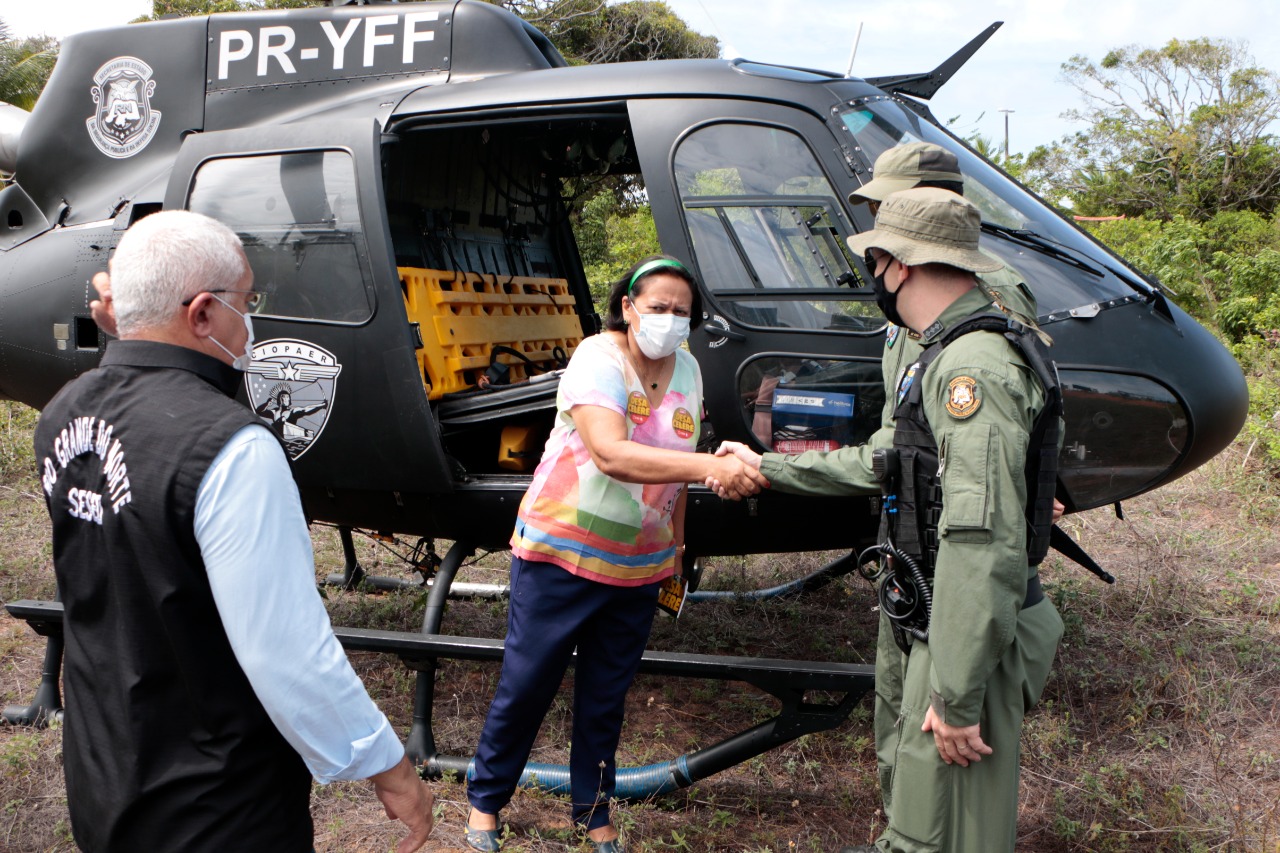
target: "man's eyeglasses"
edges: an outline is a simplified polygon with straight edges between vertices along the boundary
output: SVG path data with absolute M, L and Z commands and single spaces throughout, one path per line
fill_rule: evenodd
M 881 252 L 878 255 L 874 249 L 868 249 L 864 255 L 864 262 L 869 272 L 874 276 L 876 273 L 879 263 L 889 253 Z
M 266 300 L 266 294 L 262 292 L 253 290 L 223 289 L 212 289 L 198 292 L 182 302 L 182 307 L 189 307 L 194 300 L 202 293 L 218 294 L 223 293 L 232 293 L 247 294 L 246 303 L 247 312 L 251 314 L 258 314 L 265 308 Z

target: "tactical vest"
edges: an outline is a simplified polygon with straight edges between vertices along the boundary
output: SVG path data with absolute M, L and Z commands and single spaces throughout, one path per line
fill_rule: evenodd
M 243 376 L 217 360 L 185 348 L 144 341 L 112 341 L 99 367 L 67 385 L 43 411 L 35 436 L 36 460 L 53 524 L 54 564 L 66 618 L 64 764 L 73 835 L 85 851 L 310 851 L 312 843 L 309 771 L 268 717 L 233 654 L 211 592 L 194 529 L 196 493 L 213 459 L 236 431 L 260 419 L 230 396 Z
M 1025 466 L 1028 565 L 1037 566 L 1048 552 L 1056 487 L 1061 429 L 1062 397 L 1056 370 L 1036 332 L 1003 315 L 981 314 L 963 320 L 925 351 L 920 360 L 909 369 L 910 384 L 895 410 L 894 446 L 898 456 L 899 472 L 896 483 L 896 512 L 887 516 L 887 531 L 895 546 L 916 560 L 927 577 L 932 577 L 938 550 L 938 525 L 942 511 L 942 493 L 937 445 L 932 430 L 925 417 L 922 396 L 924 373 L 945 347 L 966 334 L 981 331 L 1000 333 L 1015 347 L 1036 374 L 1045 391 L 1045 402 L 1032 427 Z

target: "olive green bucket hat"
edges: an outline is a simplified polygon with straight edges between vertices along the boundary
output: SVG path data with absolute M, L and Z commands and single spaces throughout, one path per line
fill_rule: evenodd
M 955 193 L 937 188 L 918 188 L 892 194 L 882 202 L 873 229 L 849 238 L 847 243 L 859 257 L 872 247 L 882 249 L 907 266 L 931 263 L 941 263 L 973 272 L 993 272 L 1004 267 L 1003 263 L 982 253 L 979 249 L 981 214 L 974 205 Z
M 913 188 L 923 182 L 948 182 L 963 183 L 963 178 L 955 155 L 938 145 L 924 142 L 912 142 L 887 149 L 876 160 L 872 170 L 873 179 L 850 194 L 849 201 L 853 204 L 882 201 L 890 194 Z

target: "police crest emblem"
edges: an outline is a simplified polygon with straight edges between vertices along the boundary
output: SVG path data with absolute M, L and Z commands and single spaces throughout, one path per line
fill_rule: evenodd
M 162 115 L 160 111 L 151 108 L 150 99 L 156 89 L 156 81 L 152 80 L 152 69 L 147 63 L 134 57 L 125 56 L 116 58 L 101 66 L 95 74 L 90 94 L 97 107 L 95 114 L 86 120 L 86 126 L 92 141 L 101 152 L 114 159 L 123 159 L 133 156 L 147 146 L 157 131 Z
M 948 383 L 949 394 L 946 406 L 947 412 L 957 419 L 964 419 L 969 417 L 977 411 L 981 404 L 981 399 L 978 394 L 977 383 L 974 378 L 967 376 L 957 376 Z
M 246 390 L 254 410 L 282 441 L 291 460 L 295 460 L 305 453 L 320 436 L 329 418 L 336 389 L 337 378 L 343 368 L 331 352 L 305 341 L 290 339 L 274 339 L 256 344 L 252 351 L 252 360 L 245 377 Z

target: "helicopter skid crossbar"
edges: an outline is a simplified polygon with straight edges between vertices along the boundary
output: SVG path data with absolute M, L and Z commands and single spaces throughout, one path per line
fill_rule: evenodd
M 625 799 L 640 799 L 684 787 L 810 733 L 832 729 L 846 720 L 854 705 L 874 687 L 874 667 L 867 665 L 665 652 L 645 650 L 638 670 L 645 674 L 725 681 L 744 681 L 774 696 L 782 705 L 775 717 L 708 747 L 661 764 L 617 769 L 617 797 Z M 334 628 L 346 650 L 394 653 L 413 668 L 433 668 L 438 658 L 480 661 L 500 661 L 503 654 L 503 640 L 363 629 Z M 552 765 L 528 766 L 520 784 L 561 793 L 568 792 L 568 768 Z M 447 773 L 469 777 L 472 771 L 471 758 L 417 753 L 414 760 L 425 764 L 428 776 L 439 777 Z M 833 702 L 804 701 L 809 690 L 840 694 Z
M 746 682 L 777 698 L 782 706 L 777 716 L 715 744 L 664 763 L 635 768 L 618 768 L 618 797 L 638 799 L 681 788 L 805 735 L 834 728 L 846 720 L 856 702 L 874 687 L 874 668 L 870 665 L 699 654 L 645 650 L 640 666 L 641 673 L 687 678 Z M 334 627 L 335 633 L 348 652 L 374 652 L 395 655 L 422 674 L 433 672 L 439 659 L 500 662 L 505 642 L 495 639 L 358 628 Z M 61 651 L 62 604 L 58 602 L 22 600 L 5 605 L 10 615 L 27 621 L 36 632 L 57 642 Z M 416 750 L 410 742 L 410 754 L 434 778 L 450 773 L 462 776 L 469 773 L 472 759 Z M 550 765 L 529 765 L 521 783 L 555 791 L 567 785 L 567 768 Z M 415 728 L 431 729 L 431 704 L 426 696 L 415 697 Z M 832 701 L 814 702 L 804 699 L 811 690 L 840 695 Z M 14 724 L 40 724 L 36 717 L 8 720 Z M 60 712 L 60 708 L 45 708 L 41 719 Z M 419 693 L 433 679 L 419 677 Z

